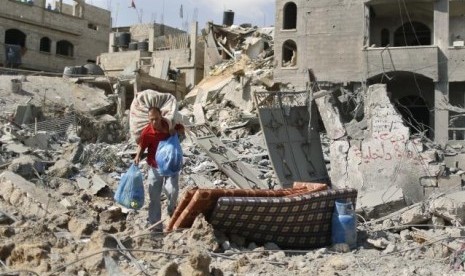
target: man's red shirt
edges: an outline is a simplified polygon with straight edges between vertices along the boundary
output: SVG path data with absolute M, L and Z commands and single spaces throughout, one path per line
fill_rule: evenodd
M 142 149 L 142 153 L 145 152 L 145 149 L 148 149 L 147 162 L 151 167 L 157 168 L 155 157 L 159 142 L 168 139 L 171 135 L 167 132 L 161 132 L 153 128 L 153 124 L 148 124 L 142 131 L 140 137 L 139 144 Z M 179 124 L 175 125 L 175 130 L 183 129 L 183 126 Z M 164 121 L 162 123 L 168 130 L 168 123 Z

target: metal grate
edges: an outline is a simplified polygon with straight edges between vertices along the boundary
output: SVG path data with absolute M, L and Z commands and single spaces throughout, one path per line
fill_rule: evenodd
M 44 131 L 55 134 L 62 134 L 66 133 L 69 129 L 71 127 L 75 127 L 76 125 L 76 117 L 75 113 L 65 114 L 64 116 L 59 118 L 55 118 L 31 124 L 26 125 L 26 127 L 35 131 Z

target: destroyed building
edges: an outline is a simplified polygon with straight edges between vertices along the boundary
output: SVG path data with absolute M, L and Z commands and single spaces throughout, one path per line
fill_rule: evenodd
M 333 187 L 353 187 L 359 190 L 358 208 L 364 210 L 367 217 L 381 215 L 441 193 L 452 193 L 463 189 L 461 170 L 465 167 L 463 156 L 464 126 L 462 119 L 464 101 L 463 92 L 465 77 L 463 68 L 464 4 L 460 1 L 353 1 L 277 1 L 276 6 L 274 65 L 274 81 L 293 84 L 279 93 L 260 93 L 256 95 L 261 124 L 275 171 L 282 184 L 298 180 L 317 180 L 325 177 L 326 169 L 317 165 L 322 162 L 319 131 L 325 133 L 329 150 L 324 153 L 331 164 L 328 176 Z M 309 124 L 309 135 L 301 132 Z M 302 113 L 305 107 L 310 112 Z M 319 119 L 323 126 L 318 128 Z M 315 105 L 306 103 L 315 101 Z
M 284 63 L 288 68 L 272 64 L 282 45 L 273 48 L 273 28 L 256 28 L 249 24 L 235 25 L 231 22 L 222 25 L 208 24 L 196 51 L 206 54 L 203 67 L 181 68 L 193 55 L 194 32 L 187 33 L 165 26 L 165 37 L 160 32 L 161 25 L 151 24 L 115 29 L 107 52 L 98 57 L 106 76 L 40 76 L 37 72 L 0 76 L 0 275 L 160 275 L 464 275 L 465 199 L 462 182 L 465 172 L 460 166 L 461 147 L 444 147 L 428 139 L 429 132 L 415 131 L 393 97 L 409 87 L 402 77 L 397 85 L 342 78 L 339 69 L 351 65 L 327 57 L 326 70 L 300 61 L 302 50 Z M 180 199 L 172 216 L 163 208 L 162 220 L 151 226 L 145 224 L 149 203 L 136 211 L 120 205 L 114 195 L 134 157 L 136 143 L 130 140 L 131 118 L 145 118 L 145 106 L 153 106 L 153 90 L 169 92 L 181 99 L 178 107 L 173 95 L 167 95 L 170 111 L 178 109 L 188 132 L 182 143 L 184 164 L 180 177 Z M 359 216 L 356 249 L 342 243 L 330 244 L 334 199 L 346 199 L 356 207 Z M 351 11 L 353 1 L 339 1 L 329 7 L 322 1 L 307 1 L 306 5 L 318 5 L 318 12 L 330 13 L 335 7 Z M 276 33 L 298 34 L 296 45 L 312 40 L 296 30 L 282 30 L 279 22 Z M 184 84 L 194 70 L 205 78 L 192 88 Z M 328 22 L 342 20 L 340 14 L 317 26 L 320 35 Z M 158 223 L 167 227 L 163 233 L 153 230 Z M 146 176 L 147 164 L 143 160 L 139 166 Z M 384 76 L 397 80 L 393 69 Z M 180 78 L 173 79 L 176 69 L 182 72 Z M 190 92 L 184 97 L 177 85 Z M 336 49 L 343 54 L 347 49 L 340 45 Z M 201 64 L 203 59 L 200 53 L 195 59 Z M 291 15 L 298 16 L 297 5 Z M 347 57 L 358 56 L 347 51 Z M 168 118 L 175 114 L 163 112 Z M 282 72 L 292 73 L 283 78 Z
M 203 77 L 203 42 L 197 38 L 198 28 L 197 22 L 193 22 L 190 26 L 189 32 L 170 27 L 163 24 L 142 24 L 126 27 L 115 28 L 110 35 L 110 44 L 107 52 L 102 54 L 98 57 L 98 63 L 110 76 L 131 75 L 136 70 L 139 74 L 139 89 L 144 89 L 156 87 L 160 90 L 175 94 L 178 99 L 182 99 L 188 90 L 192 89 Z
M 83 0 L 75 0 L 73 5 L 66 4 L 61 0 L 55 2 L 53 7 L 44 0 L 24 1 L 4 0 L 0 12 L 0 62 L 4 67 L 46 71 L 53 72 L 62 72 L 65 66 L 83 65 L 89 62 L 94 62 L 97 55 L 106 51 L 108 43 L 108 37 L 111 27 L 111 18 L 110 11 L 88 4 Z
M 361 85 L 379 83 L 386 83 L 392 101 L 401 103 L 416 121 L 429 129 L 428 135 L 437 142 L 443 144 L 447 142 L 463 143 L 465 126 L 461 119 L 451 120 L 456 114 L 450 106 L 464 106 L 463 92 L 465 79 L 463 60 L 465 32 L 463 12 L 465 5 L 462 1 L 405 1 L 400 5 L 395 1 L 296 1 L 276 0 L 277 16 L 275 42 L 275 81 L 290 81 L 302 90 L 308 80 L 307 69 L 312 68 L 319 82 L 347 83 L 355 89 Z

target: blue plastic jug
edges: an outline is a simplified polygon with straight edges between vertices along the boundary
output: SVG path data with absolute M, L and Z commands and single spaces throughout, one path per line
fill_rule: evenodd
M 355 211 L 352 202 L 340 199 L 335 201 L 335 206 L 334 211 L 332 217 L 332 243 L 335 244 L 342 243 L 346 243 L 352 249 L 356 248 L 357 244 L 357 234 L 356 225 L 357 221 Z

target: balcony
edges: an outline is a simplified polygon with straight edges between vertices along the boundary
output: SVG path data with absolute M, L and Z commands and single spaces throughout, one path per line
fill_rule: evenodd
M 432 79 L 434 81 L 438 80 L 438 46 L 409 46 L 407 47 L 394 47 L 372 48 L 367 48 L 362 51 L 364 51 L 368 78 L 381 74 L 393 71 L 407 71 L 416 73 Z

